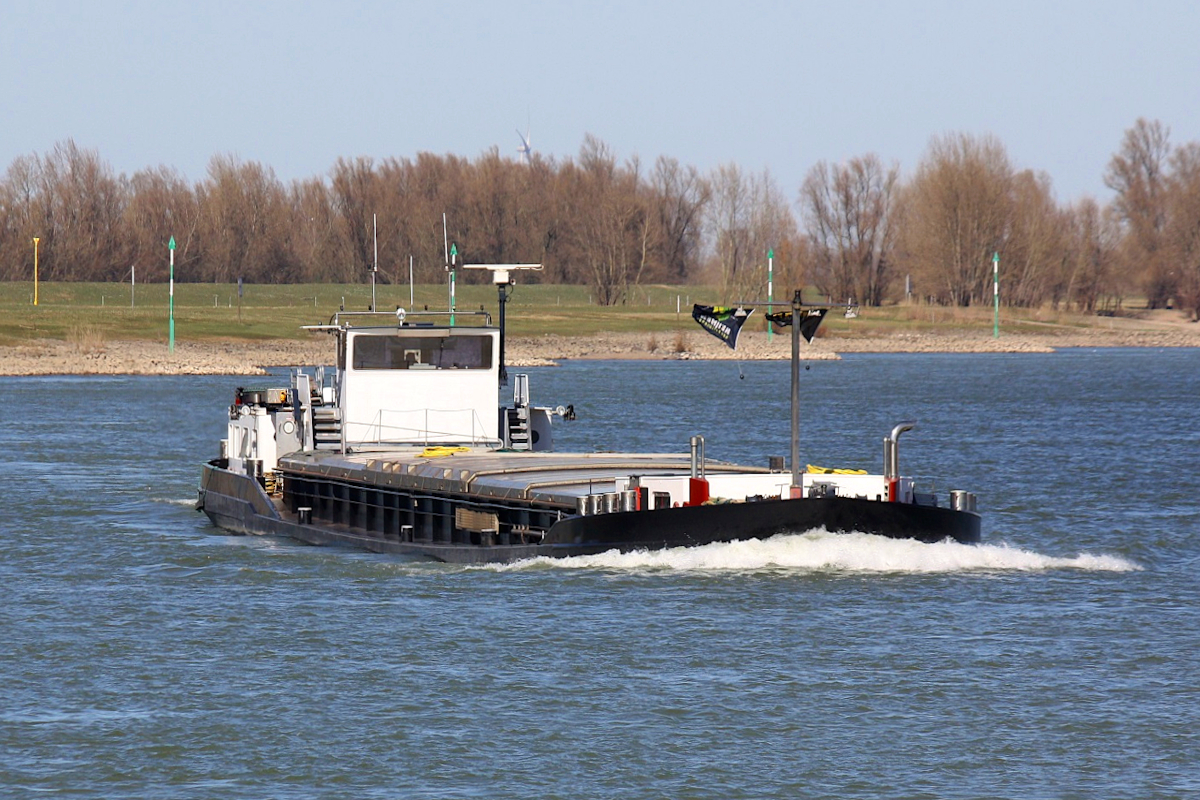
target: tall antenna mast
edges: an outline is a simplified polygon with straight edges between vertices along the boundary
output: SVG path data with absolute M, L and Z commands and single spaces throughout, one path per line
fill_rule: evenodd
M 446 268 L 449 269 L 449 251 L 447 227 L 447 216 L 445 212 L 443 212 L 444 251 Z

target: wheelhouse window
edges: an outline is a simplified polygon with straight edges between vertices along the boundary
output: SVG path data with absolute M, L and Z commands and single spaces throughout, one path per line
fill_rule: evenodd
M 355 370 L 428 369 L 490 369 L 492 365 L 492 336 L 424 336 L 360 335 L 354 338 L 352 365 Z

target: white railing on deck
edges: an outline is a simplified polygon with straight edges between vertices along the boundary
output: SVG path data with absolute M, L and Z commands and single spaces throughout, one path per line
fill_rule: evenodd
M 487 437 L 484 433 L 485 429 L 475 409 L 433 409 L 399 410 L 380 409 L 370 422 L 348 421 L 343 423 L 343 429 L 348 431 L 353 425 L 356 429 L 366 427 L 368 435 L 353 439 L 347 438 L 347 444 L 376 443 L 374 444 L 419 442 L 424 444 L 451 442 L 478 444 L 496 443 L 500 441 L 497 437 Z M 441 416 L 458 414 L 468 419 L 470 434 L 464 432 L 467 425 L 453 425 L 449 431 L 431 427 L 430 413 Z M 419 416 L 418 420 L 402 423 L 414 416 Z

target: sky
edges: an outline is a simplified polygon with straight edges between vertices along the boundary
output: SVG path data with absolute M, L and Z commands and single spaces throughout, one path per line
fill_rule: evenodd
M 217 154 L 262 163 L 284 182 L 327 175 L 338 158 L 414 158 L 420 151 L 474 158 L 493 148 L 516 159 L 520 129 L 529 131 L 533 151 L 561 160 L 576 157 L 587 134 L 600 138 L 622 160 L 635 156 L 648 165 L 662 154 L 705 172 L 732 162 L 753 173 L 768 170 L 786 196 L 795 199 L 806 174 L 819 160 L 834 164 L 872 152 L 912 176 L 934 136 L 956 133 L 996 136 L 1017 168 L 1046 172 L 1063 204 L 1089 195 L 1105 202 L 1104 170 L 1138 117 L 1162 121 L 1176 144 L 1200 139 L 1200 2 L 1042 0 L 1038 2 L 764 2 L 756 0 L 558 2 L 446 0 L 439 2 L 256 2 L 3 0 L 0 11 L 0 171 L 22 156 L 47 153 L 68 139 L 99 154 L 117 174 L 168 165 L 198 183 Z

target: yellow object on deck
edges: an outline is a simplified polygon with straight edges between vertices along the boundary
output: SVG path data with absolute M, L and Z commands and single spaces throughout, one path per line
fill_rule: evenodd
M 854 469 L 826 468 L 808 464 L 806 470 L 808 474 L 825 474 L 848 475 L 863 475 L 868 474 L 866 470 Z
M 421 457 L 430 458 L 438 458 L 452 455 L 459 452 L 469 452 L 469 448 L 462 446 L 431 446 L 424 449 L 421 454 Z

